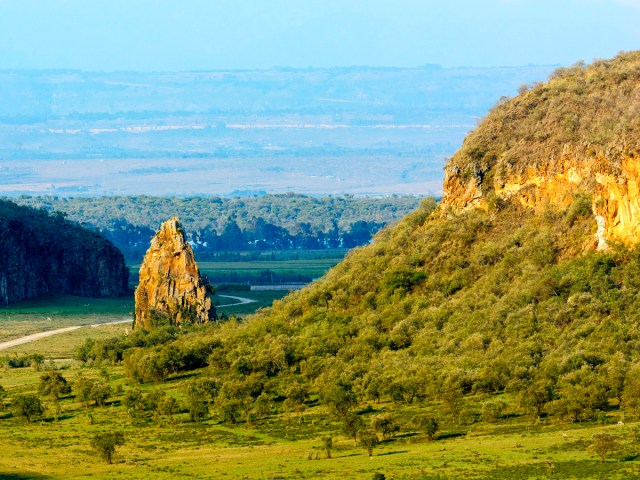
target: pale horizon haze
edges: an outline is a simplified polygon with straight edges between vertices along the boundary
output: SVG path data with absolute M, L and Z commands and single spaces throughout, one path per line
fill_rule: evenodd
M 566 65 L 581 60 L 612 57 L 620 51 L 637 49 L 640 45 L 640 0 L 455 0 L 451 1 L 385 0 L 184 0 L 180 1 L 154 0 L 0 0 L 0 69 L 72 69 L 106 71 L 126 70 L 159 71 L 238 69 L 265 69 L 277 66 L 294 68 L 348 66 L 414 67 L 429 64 L 439 64 L 445 67 L 468 66 L 474 67 L 535 65 Z

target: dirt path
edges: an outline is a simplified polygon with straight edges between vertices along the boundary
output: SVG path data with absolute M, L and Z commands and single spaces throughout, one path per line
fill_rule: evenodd
M 51 336 L 69 332 L 83 328 L 90 327 L 95 328 L 100 326 L 127 323 L 131 323 L 133 319 L 129 318 L 116 321 L 86 325 L 72 326 L 48 331 L 37 333 L 0 343 L 0 351 L 16 346 L 42 339 Z
M 234 306 L 247 304 L 256 302 L 257 301 L 249 298 L 235 296 L 225 295 L 218 295 L 218 297 L 227 298 L 228 298 L 239 301 L 236 303 L 227 304 L 221 305 L 216 305 L 216 308 Z
M 91 327 L 93 328 L 106 325 L 111 325 L 125 323 L 131 323 L 133 320 L 130 318 L 111 322 L 109 322 L 87 325 L 72 326 L 48 331 L 37 333 L 0 343 L 0 351 L 16 346 L 35 341 L 51 336 L 69 332 L 82 328 Z M 225 295 L 218 295 L 219 297 L 232 299 L 238 301 L 235 303 L 217 305 L 216 308 L 248 304 L 257 302 L 255 300 L 244 297 Z

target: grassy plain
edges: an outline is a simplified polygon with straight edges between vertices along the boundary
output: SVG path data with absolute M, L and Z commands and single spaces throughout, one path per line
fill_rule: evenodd
M 71 326 L 104 323 L 126 319 L 132 315 L 133 307 L 133 295 L 125 297 L 97 299 L 71 296 L 53 297 L 45 297 L 0 308 L 0 342 L 40 332 Z
M 149 411 L 143 418 L 132 419 L 124 405 L 124 395 L 134 387 L 148 393 L 158 389 L 182 403 L 184 382 L 199 375 L 209 375 L 206 369 L 170 377 L 166 382 L 137 385 L 125 377 L 121 365 L 85 366 L 72 360 L 55 361 L 55 366 L 70 382 L 79 374 L 108 381 L 114 392 L 104 407 L 84 406 L 71 394 L 61 400 L 62 414 L 56 422 L 52 402 L 41 396 L 47 409 L 42 418 L 30 424 L 14 415 L 8 404 L 18 393 L 36 393 L 41 372 L 30 368 L 0 370 L 0 384 L 8 393 L 0 412 L 0 479 L 182 479 L 372 479 L 377 472 L 389 479 L 516 479 L 640 479 L 640 446 L 631 429 L 640 425 L 637 421 L 619 425 L 620 413 L 615 405 L 598 421 L 575 424 L 521 416 L 510 408 L 514 400 L 505 394 L 498 397 L 508 405 L 498 422 L 485 422 L 480 415 L 482 403 L 496 396 L 480 395 L 464 397 L 464 409 L 471 413 L 462 424 L 446 415 L 438 402 L 396 405 L 391 402 L 359 404 L 356 409 L 367 425 L 375 414 L 391 413 L 401 430 L 375 447 L 372 458 L 342 434 L 340 421 L 312 396 L 302 413 L 284 414 L 276 398 L 271 414 L 251 422 L 224 423 L 212 405 L 210 418 L 203 422 L 190 422 L 185 406 L 172 419 L 153 420 Z M 132 309 L 131 299 L 95 300 L 67 297 L 29 302 L 0 310 L 1 338 L 12 338 L 48 328 L 92 323 L 127 315 Z M 128 323 L 84 328 L 16 347 L 1 353 L 40 353 L 48 359 L 69 359 L 85 338 L 102 339 L 126 334 Z M 96 432 L 123 431 L 127 442 L 117 450 L 114 465 L 106 465 L 89 445 Z M 256 303 L 220 308 L 219 313 L 245 314 L 270 303 L 287 292 L 256 292 L 224 289 L 220 294 L 256 299 Z M 613 433 L 620 443 L 604 463 L 587 450 L 594 433 Z M 417 414 L 437 417 L 441 428 L 432 442 L 412 424 Z M 331 458 L 326 458 L 322 438 L 332 436 L 334 444 Z M 232 299 L 217 297 L 213 302 L 232 303 Z
M 219 422 L 215 414 L 206 422 L 190 423 L 184 411 L 174 416 L 174 422 L 131 419 L 122 403 L 121 393 L 112 397 L 105 407 L 84 407 L 71 396 L 62 400 L 63 413 L 59 421 L 54 420 L 50 411 L 39 421 L 29 424 L 15 417 L 6 409 L 0 412 L 0 446 L 3 452 L 0 462 L 0 478 L 133 479 L 218 478 L 241 479 L 371 479 L 376 472 L 383 473 L 387 479 L 532 479 L 555 478 L 614 479 L 636 478 L 640 471 L 638 456 L 640 445 L 633 442 L 629 424 L 619 427 L 611 417 L 608 423 L 573 424 L 549 424 L 522 417 L 508 417 L 494 424 L 480 422 L 462 425 L 444 420 L 438 438 L 430 442 L 410 425 L 415 414 L 433 411 L 435 405 L 410 405 L 399 410 L 388 403 L 373 404 L 361 414 L 367 421 L 371 415 L 393 409 L 402 431 L 375 448 L 372 459 L 351 440 L 339 435 L 340 424 L 321 406 L 310 405 L 303 415 L 275 414 L 252 423 L 226 424 Z M 106 465 L 88 446 L 94 433 L 115 430 L 125 432 L 126 444 L 117 450 L 114 465 Z M 19 392 L 35 392 L 40 373 L 30 368 L 4 370 L 0 380 L 11 396 Z M 621 447 L 603 463 L 585 450 L 593 434 L 607 431 L 620 439 Z M 162 384 L 142 385 L 143 393 L 159 388 L 180 401 L 183 378 L 177 377 Z M 90 377 L 100 377 L 100 368 L 74 364 L 60 371 L 69 379 L 79 372 Z M 109 368 L 109 382 L 112 387 L 122 386 L 125 393 L 131 386 L 119 366 Z M 333 458 L 327 459 L 320 439 L 328 434 L 334 437 Z M 481 397 L 469 397 L 470 404 L 482 401 Z
M 198 261 L 198 265 L 202 274 L 207 276 L 214 284 L 227 283 L 247 283 L 258 284 L 269 283 L 308 282 L 320 277 L 343 259 L 348 249 L 340 248 L 323 250 L 266 252 L 262 255 L 258 252 L 239 252 L 232 262 L 228 260 L 218 261 Z M 134 285 L 138 280 L 139 264 L 129 265 L 130 273 L 130 280 Z
M 97 299 L 77 297 L 55 297 L 24 302 L 0 309 L 0 341 L 5 341 L 43 331 L 47 331 L 71 326 L 83 325 L 87 327 L 16 346 L 1 351 L 0 356 L 18 354 L 42 354 L 47 359 L 72 358 L 74 350 L 88 338 L 100 340 L 124 334 L 131 329 L 131 324 L 125 323 L 98 326 L 98 324 L 122 320 L 130 317 L 133 310 L 133 297 L 127 297 L 112 299 Z M 244 316 L 255 312 L 287 294 L 287 291 L 260 291 L 234 290 L 232 286 L 219 294 L 248 298 L 255 301 L 243 304 L 234 299 L 216 295 L 212 299 L 214 305 L 227 305 L 217 307 L 219 315 L 232 316 Z
M 275 413 L 251 423 L 223 424 L 212 407 L 210 419 L 200 423 L 190 423 L 184 407 L 172 420 L 131 419 L 123 403 L 125 393 L 135 385 L 124 376 L 122 366 L 107 366 L 109 384 L 115 391 L 120 386 L 123 392 L 112 395 L 105 407 L 85 407 L 71 395 L 60 401 L 63 412 L 58 422 L 54 420 L 50 401 L 42 419 L 30 424 L 12 414 L 8 406 L 0 410 L 0 478 L 129 479 L 224 478 L 237 479 L 371 479 L 378 472 L 390 479 L 623 479 L 638 478 L 640 474 L 640 444 L 634 440 L 631 429 L 635 424 L 617 425 L 618 411 L 612 410 L 604 421 L 579 424 L 553 423 L 508 414 L 496 423 L 484 423 L 477 415 L 463 425 L 438 414 L 439 404 L 420 403 L 398 407 L 389 402 L 358 406 L 366 424 L 374 414 L 391 411 L 401 431 L 376 447 L 372 459 L 351 440 L 341 435 L 339 420 L 311 398 L 302 414 Z M 16 351 L 42 354 L 49 358 L 69 358 L 75 348 L 87 337 L 100 338 L 125 334 L 128 324 L 82 329 L 17 347 Z M 0 374 L 0 384 L 9 392 L 5 404 L 17 393 L 35 393 L 41 373 L 30 368 L 4 369 Z M 116 430 L 124 432 L 127 443 L 117 450 L 113 466 L 105 464 L 88 445 L 95 433 Z M 593 433 L 610 432 L 620 439 L 620 447 L 603 463 L 587 451 Z M 140 385 L 143 392 L 160 390 L 182 402 L 182 382 L 207 370 L 170 377 L 165 383 Z M 104 375 L 103 366 L 83 366 L 73 360 L 55 363 L 62 374 L 71 381 L 78 373 L 98 379 Z M 417 414 L 437 415 L 442 425 L 435 441 L 430 441 L 411 424 Z M 70 298 L 48 309 L 37 302 L 21 309 L 50 315 L 53 308 L 61 312 L 53 323 L 72 315 L 77 307 Z M 334 440 L 333 459 L 326 458 L 321 438 L 331 435 Z M 476 411 L 489 396 L 472 396 L 465 399 L 468 408 Z M 227 292 L 249 297 L 255 294 L 280 294 L 284 292 Z M 94 309 L 108 315 L 108 306 L 99 302 Z M 508 405 L 512 400 L 502 394 Z

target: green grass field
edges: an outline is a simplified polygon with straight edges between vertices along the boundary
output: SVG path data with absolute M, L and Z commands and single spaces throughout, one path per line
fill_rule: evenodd
M 133 310 L 133 297 L 109 298 L 100 299 L 68 296 L 60 297 L 45 297 L 0 308 L 0 342 L 40 332 L 76 325 L 87 325 L 115 321 L 131 317 Z
M 257 259 L 244 260 L 242 255 L 239 255 L 237 261 L 199 261 L 198 263 L 201 273 L 208 276 L 214 284 L 231 282 L 240 283 L 254 283 L 307 282 L 320 277 L 329 269 L 341 261 L 346 252 L 345 248 L 323 251 L 289 253 L 289 256 L 274 254 L 264 255 Z M 136 283 L 140 265 L 130 265 L 131 282 Z
M 114 391 L 104 407 L 84 406 L 71 394 L 61 399 L 62 412 L 58 421 L 54 420 L 54 403 L 43 395 L 46 411 L 42 417 L 29 424 L 10 409 L 10 400 L 20 393 L 36 393 L 41 372 L 30 367 L 0 370 L 0 384 L 8 393 L 0 408 L 0 479 L 221 479 L 343 479 L 372 480 L 377 472 L 389 479 L 480 479 L 640 479 L 640 444 L 631 428 L 640 426 L 635 418 L 619 426 L 620 413 L 615 405 L 598 422 L 562 423 L 515 415 L 509 407 L 513 400 L 506 394 L 499 397 L 508 404 L 504 414 L 496 423 L 484 422 L 478 412 L 490 395 L 464 397 L 464 408 L 471 412 L 461 423 L 445 415 L 437 402 L 401 405 L 385 402 L 374 404 L 359 403 L 356 410 L 367 425 L 375 414 L 391 412 L 400 430 L 376 446 L 370 459 L 365 450 L 341 433 L 341 424 L 337 417 L 311 397 L 301 413 L 283 413 L 277 398 L 270 413 L 250 422 L 224 423 L 213 405 L 210 417 L 202 422 L 191 422 L 184 406 L 183 386 L 188 379 L 208 374 L 206 369 L 174 375 L 165 382 L 139 385 L 125 377 L 122 365 L 85 366 L 71 359 L 76 348 L 88 338 L 99 340 L 128 334 L 130 324 L 87 327 L 2 351 L 0 355 L 39 353 L 58 362 L 45 362 L 44 368 L 55 368 L 71 382 L 77 374 L 106 380 Z M 92 324 L 125 317 L 133 310 L 132 298 L 99 300 L 74 297 L 63 297 L 26 302 L 0 310 L 0 341 L 63 326 Z M 132 419 L 124 404 L 125 393 L 136 387 L 147 393 L 160 389 L 183 404 L 180 411 L 172 418 L 153 419 L 148 411 L 143 418 Z M 217 294 L 255 299 L 256 303 L 218 308 L 219 314 L 244 315 L 268 305 L 287 292 L 234 290 L 227 287 Z M 127 442 L 117 450 L 113 465 L 106 464 L 89 445 L 96 432 L 123 431 Z M 587 449 L 595 433 L 612 433 L 619 442 L 615 450 L 603 462 Z M 413 420 L 418 415 L 436 415 L 441 427 L 433 442 L 415 428 Z M 333 437 L 332 459 L 326 457 L 322 438 Z M 213 303 L 226 304 L 235 300 L 215 295 Z M 226 262 L 214 265 L 221 269 L 229 267 Z M 315 263 L 306 260 L 304 269 Z
M 221 423 L 214 408 L 211 418 L 201 423 L 190 423 L 185 409 L 176 415 L 173 421 L 132 420 L 123 404 L 124 394 L 135 385 L 123 376 L 122 366 L 107 366 L 110 386 L 115 389 L 120 386 L 123 391 L 112 396 L 105 407 L 84 407 L 70 395 L 61 401 L 63 411 L 59 421 L 54 420 L 52 404 L 43 396 L 47 409 L 42 419 L 30 424 L 15 416 L 7 405 L 0 411 L 0 478 L 118 479 L 230 478 L 235 479 L 372 479 L 375 473 L 383 473 L 389 479 L 632 479 L 640 475 L 640 443 L 634 440 L 631 429 L 636 423 L 618 426 L 618 412 L 613 410 L 604 421 L 579 424 L 539 422 L 530 418 L 507 415 L 497 423 L 486 423 L 474 418 L 462 425 L 443 417 L 436 440 L 430 441 L 413 427 L 411 420 L 417 414 L 437 414 L 438 404 L 413 404 L 400 407 L 387 403 L 358 406 L 366 423 L 375 414 L 391 410 L 401 428 L 399 432 L 376 447 L 372 459 L 350 439 L 340 434 L 340 422 L 324 408 L 311 400 L 302 414 L 273 414 L 248 424 L 242 421 L 237 424 Z M 129 325 L 112 325 L 82 329 L 17 347 L 5 353 L 42 353 L 48 358 L 70 358 L 75 348 L 88 337 L 99 339 L 126 334 Z M 17 393 L 36 392 L 41 372 L 28 368 L 6 369 L 0 373 L 0 384 L 9 392 L 5 404 Z M 117 451 L 114 465 L 105 464 L 88 444 L 96 432 L 123 431 L 127 442 Z M 599 432 L 613 433 L 619 440 L 619 448 L 603 463 L 587 451 L 592 435 Z M 63 319 L 79 317 L 77 304 L 70 298 L 48 308 L 38 302 L 11 310 L 51 315 L 56 310 Z M 143 392 L 159 389 L 182 401 L 182 382 L 200 372 L 172 377 L 164 383 L 141 385 Z M 102 375 L 103 366 L 83 366 L 73 360 L 54 364 L 71 381 L 77 373 L 96 378 Z M 332 435 L 334 442 L 333 458 L 327 460 L 321 438 Z M 474 409 L 489 397 L 477 396 L 464 399 L 469 408 Z M 108 303 L 98 302 L 93 309 L 109 316 Z M 224 292 L 249 297 L 255 294 L 277 294 L 284 292 Z
M 402 430 L 375 448 L 371 458 L 351 440 L 339 434 L 340 426 L 324 408 L 312 405 L 301 415 L 276 414 L 252 423 L 224 424 L 219 422 L 214 411 L 212 419 L 199 423 L 190 423 L 185 412 L 177 413 L 173 423 L 131 419 L 122 404 L 123 394 L 112 396 L 105 407 L 84 407 L 71 397 L 63 399 L 61 419 L 55 422 L 50 411 L 39 421 L 29 424 L 13 415 L 6 409 L 0 412 L 0 448 L 4 449 L 0 462 L 0 478 L 129 479 L 222 478 L 239 479 L 372 479 L 376 472 L 383 473 L 387 479 L 579 479 L 636 479 L 640 468 L 638 460 L 639 445 L 633 441 L 629 428 L 634 425 L 596 424 L 546 424 L 526 418 L 508 418 L 496 424 L 478 423 L 459 425 L 445 421 L 437 439 L 429 441 L 410 426 L 412 415 L 433 409 L 432 405 L 407 405 L 396 414 Z M 105 464 L 88 445 L 94 433 L 115 430 L 125 432 L 126 444 L 117 450 L 113 465 Z M 3 371 L 0 382 L 12 395 L 18 392 L 34 392 L 40 373 L 30 368 Z M 612 432 L 620 441 L 620 448 L 603 463 L 585 450 L 596 432 Z M 162 384 L 141 386 L 145 392 L 158 388 L 180 400 L 182 378 L 173 378 Z M 118 366 L 109 368 L 109 382 L 112 387 L 122 386 L 125 392 L 131 387 Z M 99 367 L 88 368 L 75 365 L 60 371 L 70 380 L 78 371 L 92 378 L 101 375 Z M 333 458 L 327 459 L 320 439 L 327 435 L 334 437 Z M 390 408 L 391 404 L 372 405 L 373 412 L 361 414 L 365 418 Z M 483 398 L 468 398 L 468 402 L 478 402 Z

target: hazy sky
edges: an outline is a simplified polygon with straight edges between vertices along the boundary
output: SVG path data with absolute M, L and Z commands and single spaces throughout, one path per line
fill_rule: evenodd
M 413 66 L 436 63 L 446 66 L 486 66 L 540 64 L 571 64 L 578 60 L 611 57 L 619 51 L 640 49 L 640 0 L 0 0 L 0 68 L 73 68 L 91 70 L 187 70 L 266 68 L 274 66 L 313 67 L 356 65 Z

